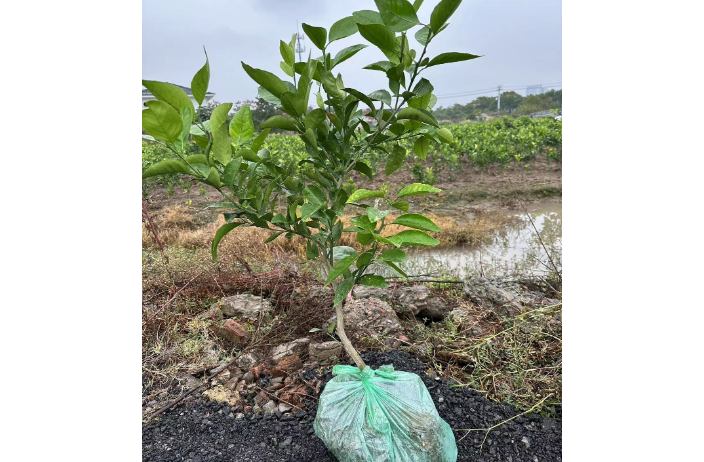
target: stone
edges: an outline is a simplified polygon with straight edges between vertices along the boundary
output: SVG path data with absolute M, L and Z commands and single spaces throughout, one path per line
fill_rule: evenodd
M 271 376 L 277 378 L 281 377 L 282 378 L 287 376 L 298 370 L 302 367 L 302 361 L 298 355 L 288 355 L 280 360 L 276 366 L 271 369 Z
M 291 405 L 284 403 L 279 403 L 278 407 L 278 411 L 282 413 L 288 412 L 289 411 L 293 408 Z
M 255 404 L 260 405 L 260 406 L 267 402 L 269 399 L 268 395 L 262 390 L 254 397 L 254 400 Z
M 272 309 L 270 302 L 262 297 L 249 294 L 239 294 L 233 296 L 222 298 L 217 304 L 223 316 L 227 318 L 232 317 L 236 317 L 246 319 L 258 319 L 260 314 L 270 312 Z
M 251 372 L 249 371 L 245 373 L 242 378 L 244 382 L 248 384 L 253 382 L 255 379 L 254 374 Z
M 217 331 L 218 336 L 224 340 L 239 346 L 245 346 L 250 339 L 250 335 L 244 327 L 232 319 L 227 319 Z
M 310 393 L 308 389 L 305 385 L 301 385 L 288 390 L 279 397 L 279 401 L 294 406 L 300 406 L 302 397 L 303 396 Z
M 310 342 L 310 338 L 301 338 L 288 343 L 276 346 L 272 348 L 270 354 L 272 362 L 276 364 L 282 359 L 286 356 L 293 354 L 302 355 L 306 351 L 307 347 Z
M 353 299 L 344 306 L 345 328 L 347 335 L 355 346 L 363 347 L 363 340 L 377 344 L 381 344 L 396 349 L 400 344 L 399 338 L 403 333 L 403 328 L 396 313 L 387 302 L 374 298 L 366 299 Z M 336 315 L 326 322 L 327 324 L 336 320 Z
M 464 292 L 472 302 L 485 309 L 491 310 L 502 316 L 510 317 L 514 317 L 520 314 L 523 308 L 516 295 L 499 287 L 486 278 L 476 277 L 472 277 L 464 280 Z
M 355 286 L 352 292 L 353 298 L 357 299 L 376 298 L 385 301 L 389 302 L 393 301 L 393 293 L 390 289 L 386 288 L 374 287 L 363 286 Z
M 483 328 L 478 323 L 477 319 L 464 307 L 457 307 L 450 312 L 448 316 L 458 327 L 458 331 L 459 331 L 471 337 L 480 337 L 483 333 Z
M 293 290 L 292 299 L 293 303 L 300 306 L 309 306 L 313 304 L 320 307 L 322 305 L 332 307 L 334 299 L 334 292 L 331 287 L 315 286 L 312 287 L 298 286 Z
M 290 445 L 292 442 L 292 437 L 290 436 L 288 437 L 278 445 L 279 448 L 283 448 Z
M 309 359 L 313 361 L 324 362 L 329 361 L 335 358 L 340 359 L 342 352 L 342 344 L 337 341 L 326 341 L 328 342 L 316 343 L 310 343 L 308 349 Z
M 237 361 L 237 365 L 244 370 L 248 370 L 262 362 L 264 359 L 264 355 L 257 351 L 253 351 L 240 356 Z
M 397 290 L 395 299 L 396 304 L 408 310 L 415 316 L 422 318 L 427 318 L 436 321 L 442 320 L 450 312 L 450 308 L 441 298 L 434 296 L 428 287 L 421 285 L 415 285 L 408 287 L 403 287 Z
M 276 409 L 277 411 L 277 405 L 273 400 L 269 400 L 262 408 L 264 414 L 273 414 Z
M 254 380 L 259 380 L 263 373 L 264 374 L 269 374 L 269 371 L 266 365 L 267 364 L 261 364 L 249 369 L 251 370 L 249 372 L 253 374 Z

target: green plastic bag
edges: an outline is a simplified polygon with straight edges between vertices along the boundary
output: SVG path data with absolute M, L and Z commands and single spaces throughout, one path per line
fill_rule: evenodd
M 418 375 L 394 370 L 392 365 L 382 366 L 378 371 L 367 367 L 361 372 L 357 367 L 338 365 L 333 368 L 333 378 L 329 381 L 320 397 L 314 427 L 315 433 L 340 462 L 456 462 L 458 453 L 454 436 L 450 427 L 438 414 L 429 392 Z

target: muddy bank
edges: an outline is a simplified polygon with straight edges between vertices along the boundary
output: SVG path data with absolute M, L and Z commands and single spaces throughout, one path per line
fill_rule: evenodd
M 143 461 L 278 461 L 331 461 L 335 460 L 313 432 L 312 425 L 316 410 L 315 400 L 311 399 L 309 410 L 286 414 L 274 413 L 269 415 L 241 414 L 229 405 L 194 400 L 170 410 L 157 420 L 142 427 Z M 392 363 L 396 369 L 418 374 L 428 388 L 440 415 L 453 429 L 458 445 L 459 461 L 529 461 L 554 462 L 561 461 L 561 422 L 533 414 L 525 414 L 510 421 L 489 432 L 483 445 L 485 431 L 466 432 L 461 429 L 486 429 L 521 413 L 509 405 L 491 403 L 475 391 L 464 388 L 452 387 L 452 383 L 426 373 L 426 365 L 416 357 L 404 352 L 391 351 L 383 353 L 363 353 L 364 360 L 373 368 Z M 329 368 L 324 370 L 309 370 L 304 375 L 311 380 L 318 378 L 326 383 L 332 376 Z

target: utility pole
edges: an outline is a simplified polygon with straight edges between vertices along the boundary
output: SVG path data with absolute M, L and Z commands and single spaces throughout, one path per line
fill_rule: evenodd
M 306 51 L 305 47 L 303 43 L 303 39 L 299 33 L 298 32 L 298 23 L 297 25 L 297 38 L 296 47 L 295 51 L 298 53 L 299 57 L 299 62 L 302 62 L 302 53 Z
M 500 113 L 500 109 L 501 93 L 501 87 L 499 84 L 498 89 L 498 108 L 497 115 L 501 114 Z

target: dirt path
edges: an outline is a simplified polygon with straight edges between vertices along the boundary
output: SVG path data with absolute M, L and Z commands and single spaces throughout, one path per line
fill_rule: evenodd
M 143 461 L 172 461 L 179 460 L 195 462 L 215 461 L 336 461 L 314 433 L 312 427 L 316 408 L 294 414 L 274 414 L 266 416 L 250 414 L 238 419 L 230 406 L 196 400 L 167 412 L 162 418 L 143 427 Z M 416 373 L 422 378 L 431 395 L 440 415 L 455 431 L 459 454 L 458 461 L 522 461 L 561 462 L 561 423 L 535 414 L 523 415 L 489 432 L 480 455 L 480 449 L 485 432 L 466 433 L 457 429 L 476 428 L 487 428 L 521 413 L 511 406 L 492 403 L 473 390 L 450 387 L 450 383 L 440 379 L 433 379 L 425 373 L 425 366 L 419 359 L 405 352 L 393 351 L 384 353 L 366 353 L 362 355 L 367 363 L 374 368 L 393 362 L 395 369 Z M 326 382 L 332 377 L 329 369 L 322 378 Z

